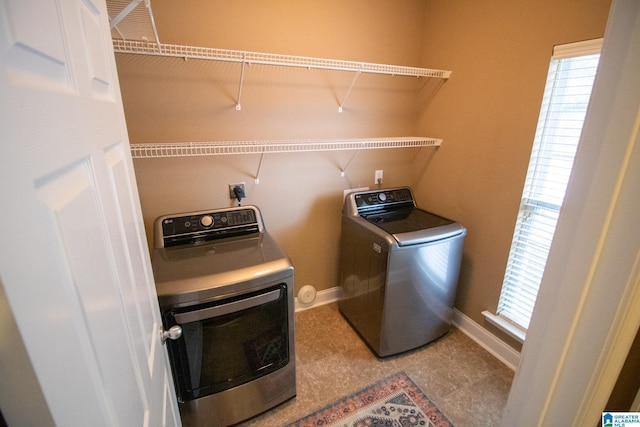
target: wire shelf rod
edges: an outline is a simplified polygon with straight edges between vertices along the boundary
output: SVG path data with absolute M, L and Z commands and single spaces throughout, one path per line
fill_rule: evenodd
M 351 84 L 346 93 L 342 101 L 339 105 L 338 110 L 339 114 L 343 112 L 343 107 L 346 100 L 354 86 L 357 80 L 361 73 L 359 70 L 358 72 L 354 74 L 354 77 Z
M 429 147 L 438 147 L 443 143 L 441 139 L 422 137 L 399 137 L 395 138 L 379 138 L 339 140 L 296 140 L 241 141 L 207 142 L 155 143 L 131 143 L 132 158 L 190 157 L 196 156 L 278 153 L 334 151 L 373 149 Z
M 452 71 L 394 65 L 308 57 L 254 52 L 168 44 L 157 44 L 144 41 L 130 40 L 114 38 L 113 43 L 115 53 L 135 54 L 219 61 L 294 67 L 313 69 L 321 69 L 406 76 L 437 78 L 448 79 Z
M 241 110 L 241 99 L 244 76 L 246 61 L 243 61 L 242 63 L 240 77 L 239 81 L 238 96 L 237 94 L 236 110 L 239 111 Z

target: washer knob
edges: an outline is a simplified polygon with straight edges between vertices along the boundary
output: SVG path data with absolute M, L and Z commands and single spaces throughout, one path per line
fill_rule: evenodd
M 379 193 L 379 200 L 383 202 L 385 202 L 387 198 L 386 194 L 384 193 Z
M 201 225 L 204 227 L 210 227 L 213 225 L 214 221 L 212 216 L 210 215 L 204 215 L 200 220 Z

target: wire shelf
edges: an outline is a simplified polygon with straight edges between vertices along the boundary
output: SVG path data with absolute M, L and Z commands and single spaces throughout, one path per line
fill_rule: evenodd
M 113 38 L 114 49 L 115 53 L 137 54 L 207 60 L 295 67 L 313 69 L 322 69 L 381 74 L 436 78 L 448 79 L 452 71 L 413 67 L 341 60 L 254 52 L 168 44 Z
M 159 42 L 154 20 L 149 1 L 123 0 L 107 0 L 107 8 L 110 19 L 110 25 L 112 38 L 119 38 L 137 40 L 143 40 Z
M 132 158 L 154 158 L 247 154 L 310 152 L 352 150 L 424 147 L 440 147 L 442 139 L 418 137 L 399 138 L 380 138 L 337 140 L 294 140 L 242 141 L 208 142 L 156 143 L 143 143 L 131 144 Z

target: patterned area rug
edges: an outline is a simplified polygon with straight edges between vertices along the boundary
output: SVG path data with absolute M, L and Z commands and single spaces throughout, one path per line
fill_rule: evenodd
M 409 427 L 413 426 L 436 427 L 453 427 L 452 423 L 444 416 L 436 406 L 408 376 L 405 372 L 399 372 L 319 410 L 312 414 L 300 419 L 288 426 L 295 427 L 326 427 L 330 426 L 351 427 Z

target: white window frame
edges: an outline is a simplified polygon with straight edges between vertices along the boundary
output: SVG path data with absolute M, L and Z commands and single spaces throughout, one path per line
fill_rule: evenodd
M 603 39 L 587 41 L 556 46 L 553 51 L 531 156 L 501 293 L 496 315 L 487 311 L 482 314 L 492 323 L 520 342 L 524 341 L 546 263 L 574 160 L 592 88 Z M 588 70 L 585 77 L 581 76 L 583 64 Z

